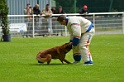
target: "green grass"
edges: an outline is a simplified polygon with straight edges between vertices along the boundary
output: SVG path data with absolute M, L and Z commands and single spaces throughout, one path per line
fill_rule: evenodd
M 41 50 L 49 48 L 60 45 L 66 42 L 68 42 L 68 37 L 54 37 L 34 38 L 12 38 L 12 42 L 0 42 L 0 82 L 124 82 L 124 35 L 95 35 L 93 39 L 90 46 L 90 50 L 92 54 L 94 62 L 94 65 L 90 66 L 85 66 L 82 61 L 78 64 L 64 64 L 64 65 L 58 60 L 52 60 L 51 64 L 46 66 L 46 62 L 44 65 L 39 65 L 35 59 L 36 54 Z M 73 60 L 72 55 L 72 51 L 70 51 L 65 58 L 72 62 Z

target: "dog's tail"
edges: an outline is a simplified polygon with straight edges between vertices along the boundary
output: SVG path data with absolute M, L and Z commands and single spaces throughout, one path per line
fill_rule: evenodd
M 39 52 L 38 55 L 36 57 L 37 60 L 44 63 L 45 62 L 46 62 L 50 63 L 51 59 L 51 55 L 49 54 L 47 54 L 45 58 L 40 57 L 39 53 L 40 54 Z

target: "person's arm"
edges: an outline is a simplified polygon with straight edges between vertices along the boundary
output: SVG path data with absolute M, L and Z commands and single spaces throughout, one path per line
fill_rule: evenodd
M 41 13 L 41 14 L 46 15 L 43 17 L 50 17 L 52 15 L 52 11 L 50 9 L 47 13 L 45 9 L 43 9 Z
M 83 13 L 82 9 L 78 12 L 81 14 L 83 14 L 82 11 Z
M 87 8 L 87 14 L 90 13 L 90 12 Z
M 70 40 L 69 38 L 70 42 L 72 42 L 73 38 L 73 34 L 69 32 Z
M 62 14 L 65 14 L 65 11 L 62 10 Z
M 33 15 L 33 9 L 31 7 L 31 15 Z
M 49 16 L 51 16 L 53 14 L 51 10 L 49 10 Z
M 50 10 L 44 14 L 47 16 L 51 16 L 52 15 L 52 11 Z
M 25 7 L 24 11 L 24 15 L 27 15 L 27 11 Z
M 42 11 L 38 10 L 38 14 L 40 14 L 40 12 Z
M 33 10 L 33 14 L 36 14 L 36 11 L 34 6 Z
M 77 46 L 79 44 L 81 35 L 81 28 L 79 23 L 73 23 L 72 22 L 71 27 L 73 35 L 73 37 L 72 42 L 73 46 Z
M 43 9 L 41 13 L 41 14 L 45 14 L 45 9 Z

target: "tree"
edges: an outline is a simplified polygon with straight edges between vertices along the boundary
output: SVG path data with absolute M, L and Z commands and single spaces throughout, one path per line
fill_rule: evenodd
M 75 1 L 69 0 L 64 1 L 66 0 L 55 0 L 56 2 L 57 7 L 62 6 L 64 11 L 67 13 L 73 13 L 74 11 L 74 4 L 73 6 L 74 2 Z
M 0 0 L 0 12 L 1 24 L 0 24 L 2 28 L 2 32 L 4 35 L 9 34 L 9 28 L 8 15 L 9 8 L 8 7 L 6 0 Z
M 112 0 L 75 0 L 77 1 L 76 6 L 77 10 L 76 8 L 77 11 L 75 12 L 79 12 L 79 11 L 82 7 L 83 5 L 87 5 L 90 12 L 109 12 L 110 10 L 110 6 L 112 10 L 110 11 L 114 10 L 123 12 L 121 11 L 124 11 L 124 5 L 123 7 L 124 3 L 124 0 L 113 0 L 113 3 L 111 6 L 111 2 Z M 54 0 L 56 1 L 56 5 L 58 6 L 61 5 L 66 13 L 73 13 L 74 11 L 74 0 Z
M 9 26 L 8 15 L 9 9 L 7 3 L 7 1 L 5 0 L 0 0 L 0 17 L 1 21 L 0 25 L 2 28 L 2 33 L 3 33 L 1 41 L 2 40 L 5 42 L 10 42 L 11 38 L 9 32 L 10 34 Z

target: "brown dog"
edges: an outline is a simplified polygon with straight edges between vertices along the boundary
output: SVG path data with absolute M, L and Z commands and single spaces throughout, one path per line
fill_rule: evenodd
M 72 48 L 72 43 L 70 42 L 71 43 L 66 43 L 60 46 L 58 46 L 45 50 L 42 51 L 37 54 L 36 58 L 38 61 L 38 63 L 42 63 L 47 62 L 47 64 L 50 64 L 52 58 L 53 59 L 59 59 L 63 64 L 63 61 L 69 64 L 72 63 L 65 59 L 66 52 L 67 54 Z

